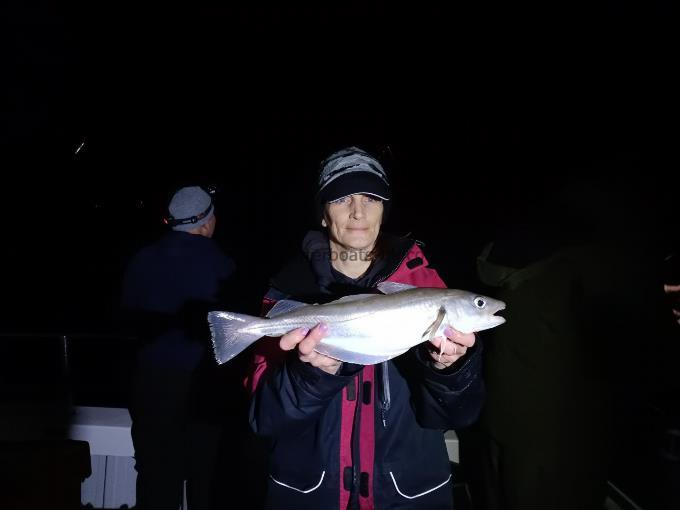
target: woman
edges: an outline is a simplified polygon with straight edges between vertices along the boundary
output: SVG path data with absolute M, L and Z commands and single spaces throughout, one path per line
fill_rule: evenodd
M 480 373 L 480 349 L 473 334 L 463 334 L 448 328 L 445 339 L 439 337 L 395 359 L 371 367 L 344 363 L 313 351 L 328 329 L 324 323 L 309 330 L 296 329 L 282 336 L 277 344 L 261 342 L 248 383 L 252 392 L 251 423 L 256 433 L 268 440 L 269 471 L 267 509 L 448 509 L 452 507 L 451 471 L 442 431 L 470 425 L 479 415 L 483 394 L 483 384 Z M 323 231 L 308 233 L 304 240 L 302 253 L 274 278 L 264 303 L 269 308 L 279 299 L 289 298 L 312 303 L 326 303 L 345 295 L 363 293 L 385 280 L 425 287 L 446 287 L 434 269 L 430 268 L 419 244 L 409 239 L 391 237 L 380 230 L 390 196 L 388 179 L 378 160 L 353 146 L 333 154 L 322 163 L 317 199 Z

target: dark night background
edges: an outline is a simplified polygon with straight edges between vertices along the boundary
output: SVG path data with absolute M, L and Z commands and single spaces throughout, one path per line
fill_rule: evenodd
M 538 10 L 528 2 L 511 9 L 495 4 L 447 15 L 436 10 L 346 4 L 308 11 L 280 8 L 211 7 L 201 2 L 180 8 L 158 3 L 120 2 L 108 9 L 83 3 L 10 2 L 5 4 L 4 119 L 3 216 L 6 220 L 3 273 L 5 329 L 75 331 L 110 328 L 120 272 L 130 251 L 158 233 L 164 205 L 176 184 L 214 182 L 220 188 L 218 240 L 237 261 L 248 285 L 237 290 L 245 307 L 255 306 L 266 280 L 311 224 L 311 202 L 317 162 L 331 150 L 353 143 L 383 154 L 397 194 L 389 228 L 420 238 L 451 283 L 468 284 L 476 254 L 504 217 L 552 187 L 571 180 L 598 159 L 611 163 L 594 169 L 616 182 L 625 169 L 659 195 L 640 194 L 664 221 L 671 219 L 662 202 L 675 199 L 672 176 L 677 167 L 670 39 L 669 3 L 607 3 Z M 662 239 L 675 227 L 656 223 Z
M 505 222 L 551 191 L 590 175 L 612 182 L 633 182 L 631 204 L 653 231 L 650 253 L 660 256 L 677 246 L 677 52 L 672 50 L 672 2 L 575 2 L 552 4 L 487 2 L 476 7 L 445 7 L 337 2 L 304 10 L 294 5 L 213 5 L 200 1 L 179 5 L 157 2 L 58 2 L 8 0 L 0 9 L 2 50 L 2 176 L 0 208 L 3 221 L 0 333 L 117 335 L 117 288 L 130 253 L 162 232 L 161 218 L 172 191 L 181 184 L 213 184 L 219 187 L 217 240 L 239 265 L 231 305 L 255 314 L 269 277 L 298 245 L 307 228 L 314 226 L 312 200 L 318 162 L 331 151 L 352 143 L 380 154 L 392 178 L 396 199 L 387 229 L 423 240 L 429 257 L 451 287 L 475 287 L 474 258 Z

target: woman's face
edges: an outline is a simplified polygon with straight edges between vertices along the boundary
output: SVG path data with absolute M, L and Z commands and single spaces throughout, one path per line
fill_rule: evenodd
M 322 226 L 327 227 L 331 242 L 346 250 L 357 251 L 372 251 L 379 233 L 383 214 L 383 201 L 370 195 L 354 194 L 326 204 Z

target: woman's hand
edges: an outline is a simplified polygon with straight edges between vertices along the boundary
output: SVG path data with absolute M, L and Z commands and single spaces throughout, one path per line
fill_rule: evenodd
M 299 328 L 281 336 L 279 344 L 281 348 L 286 351 L 292 350 L 297 346 L 299 359 L 332 375 L 337 373 L 342 363 L 341 361 L 335 359 L 316 352 L 315 348 L 328 331 L 328 325 L 321 323 L 311 330 L 303 328 Z
M 433 361 L 434 368 L 440 370 L 448 367 L 466 354 L 468 348 L 471 348 L 475 343 L 475 334 L 471 333 L 465 334 L 458 331 L 449 326 L 444 331 L 444 337 L 436 337 L 431 340 L 428 350 Z

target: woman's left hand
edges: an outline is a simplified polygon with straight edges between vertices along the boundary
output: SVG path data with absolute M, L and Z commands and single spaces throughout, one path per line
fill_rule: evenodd
M 467 350 L 475 344 L 475 334 L 471 333 L 465 334 L 458 331 L 449 326 L 444 331 L 444 337 L 436 337 L 432 339 L 427 347 L 430 355 L 433 360 L 433 367 L 440 370 L 448 367 L 466 354 Z

